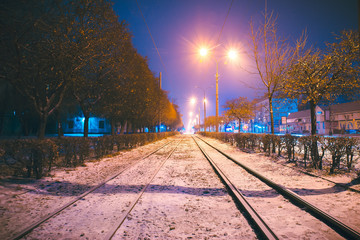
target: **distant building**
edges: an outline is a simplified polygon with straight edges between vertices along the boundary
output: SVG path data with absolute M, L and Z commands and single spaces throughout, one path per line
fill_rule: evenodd
M 356 133 L 360 133 L 360 101 L 354 101 L 356 102 L 351 102 L 339 104 L 323 107 L 316 106 L 316 120 L 317 134 L 326 134 L 324 135 L 333 134 Z M 287 124 L 289 133 L 310 133 L 311 131 L 310 110 L 303 110 L 305 111 L 294 112 L 289 115 L 287 119 Z
M 298 111 L 297 105 L 297 101 L 295 101 L 288 99 L 279 98 L 275 98 L 273 101 L 273 107 L 274 129 L 274 133 L 286 133 L 287 131 L 286 126 L 287 128 L 286 120 L 290 113 Z M 255 117 L 252 121 L 251 127 L 253 132 L 258 133 L 267 133 L 271 132 L 271 123 L 269 107 L 269 102 L 268 98 L 262 98 L 257 100 L 255 107 Z
M 287 125 L 288 133 L 299 133 L 303 134 L 310 133 L 311 131 L 311 124 L 310 111 L 309 109 L 307 110 L 300 111 L 298 112 L 294 112 L 290 113 L 287 119 Z M 323 109 L 318 106 L 316 106 L 315 112 L 316 116 L 317 128 L 317 133 L 320 134 L 328 134 L 326 129 L 328 129 L 328 126 L 325 126 L 325 122 L 327 124 L 324 120 L 325 113 Z
M 93 117 L 89 117 L 89 128 L 88 130 L 89 134 L 99 134 L 110 133 L 111 131 L 111 126 L 108 120 L 104 118 Z M 84 122 L 85 118 L 83 117 L 75 116 L 77 117 L 68 117 L 66 121 L 63 125 L 63 129 L 64 133 L 83 133 L 84 131 Z
M 329 123 L 329 132 L 332 133 L 360 133 L 360 101 L 354 101 L 356 102 L 351 102 L 334 105 L 331 105 L 326 111 L 326 119 Z

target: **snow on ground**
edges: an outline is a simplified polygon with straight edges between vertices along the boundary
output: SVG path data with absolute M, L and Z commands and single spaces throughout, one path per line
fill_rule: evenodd
M 135 160 L 144 156 L 163 144 L 169 140 L 163 140 L 128 151 L 123 151 L 117 156 L 110 158 L 104 158 L 100 161 L 88 161 L 85 166 L 73 168 L 58 169 L 52 172 L 52 176 L 37 180 L 31 179 L 11 178 L 11 177 L 0 179 L 0 239 L 6 239 L 30 224 L 40 219 L 71 200 L 75 198 L 99 183 L 130 165 Z
M 254 239 L 256 236 L 225 190 L 213 171 L 189 137 L 185 137 L 179 148 L 161 169 L 127 219 L 118 231 L 113 239 Z M 167 139 L 128 151 L 122 152 L 114 157 L 86 163 L 86 166 L 73 169 L 57 169 L 52 176 L 40 180 L 4 178 L 0 180 L 0 239 L 7 239 L 20 230 L 78 196 L 95 185 L 130 165 L 133 161 L 145 155 L 169 140 Z M 138 192 L 143 182 L 139 175 L 148 176 L 157 164 L 161 157 L 156 157 L 141 168 L 138 164 L 102 189 L 97 190 L 91 197 L 87 197 L 69 210 L 71 216 L 78 216 L 74 226 L 70 226 L 69 220 L 61 215 L 53 222 L 49 222 L 41 228 L 44 232 L 39 235 L 38 239 L 49 238 L 95 239 L 104 236 L 109 225 L 117 220 L 116 214 L 121 214 L 127 208 L 134 195 L 131 191 Z M 279 165 L 275 160 L 258 153 L 252 154 L 244 153 L 231 145 L 208 139 L 237 159 L 278 183 L 287 187 L 304 197 L 315 205 L 354 227 L 360 226 L 360 194 L 343 190 L 326 181 L 305 175 L 296 170 Z M 310 235 L 299 236 L 298 232 L 285 231 L 281 238 L 296 239 L 310 239 Z M 343 175 L 334 177 L 333 180 L 350 183 L 351 177 Z M 291 218 L 284 222 L 289 225 L 303 223 Z M 276 212 L 280 209 L 270 209 L 268 216 L 276 217 Z M 45 228 L 51 224 L 53 230 Z M 87 221 L 95 218 L 99 221 Z M 304 224 L 304 228 L 312 228 Z M 179 140 L 179 136 L 173 138 Z M 279 224 L 283 224 L 279 218 Z
M 220 141 L 208 138 L 204 138 L 212 144 L 218 147 L 237 160 L 277 183 L 295 192 L 309 202 L 360 232 L 360 193 L 346 191 L 345 189 L 323 179 L 309 176 L 302 173 L 295 168 L 290 168 L 282 166 L 280 163 L 284 164 L 287 160 L 283 159 L 274 159 L 267 157 L 262 153 L 245 153 L 227 143 L 220 142 Z M 340 183 L 351 183 L 353 179 L 356 175 L 350 174 L 328 175 L 326 172 L 316 171 L 313 170 L 312 172 L 332 181 Z M 351 186 L 356 189 L 360 188 L 360 183 Z
M 309 239 L 342 239 L 342 237 L 333 230 L 313 216 L 291 203 L 285 198 L 270 187 L 257 178 L 253 176 L 233 162 L 228 159 L 206 144 L 199 141 L 201 145 L 211 157 L 214 162 L 223 170 L 223 172 L 240 191 L 251 205 L 259 214 L 262 218 L 280 239 L 295 239 L 299 237 Z
M 255 239 L 256 237 L 246 220 L 238 210 L 222 184 L 192 140 L 188 136 L 180 145 L 178 150 L 165 164 L 139 202 L 131 213 L 131 217 L 126 220 L 113 239 Z

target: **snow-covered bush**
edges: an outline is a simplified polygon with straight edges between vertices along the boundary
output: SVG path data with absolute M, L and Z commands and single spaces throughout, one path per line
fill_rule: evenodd
M 227 142 L 235 142 L 240 149 L 247 151 L 257 149 L 264 152 L 269 156 L 277 150 L 280 157 L 281 151 L 285 147 L 289 161 L 297 161 L 298 158 L 295 154 L 295 149 L 298 149 L 297 152 L 303 159 L 305 168 L 309 166 L 316 169 L 322 169 L 324 163 L 331 168 L 329 170 L 332 174 L 336 168 L 340 168 L 341 163 L 349 172 L 360 157 L 360 142 L 357 138 L 341 137 L 325 137 L 317 135 L 297 137 L 289 134 L 282 136 L 267 134 L 239 133 L 226 133 L 200 132 L 201 135 L 218 139 Z M 308 161 L 311 165 L 306 165 Z

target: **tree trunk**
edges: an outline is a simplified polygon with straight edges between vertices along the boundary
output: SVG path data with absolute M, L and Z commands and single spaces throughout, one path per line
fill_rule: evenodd
M 115 122 L 113 118 L 110 119 L 111 131 L 111 135 L 114 136 L 115 134 Z
M 271 134 L 274 134 L 274 122 L 273 113 L 272 98 L 269 98 L 269 110 L 270 114 L 271 128 Z
M 88 137 L 89 125 L 89 118 L 90 116 L 89 115 L 91 114 L 87 113 L 84 112 L 83 115 L 84 113 L 84 119 L 85 117 L 84 122 L 84 138 L 87 138 Z
M 316 133 L 316 112 L 315 114 L 316 109 L 316 105 L 312 99 L 310 102 L 310 110 L 311 126 L 311 135 L 315 135 Z
M 124 134 L 126 128 L 127 122 L 126 120 L 125 122 L 121 124 L 121 134 Z
M 47 120 L 48 115 L 46 113 L 42 113 L 41 115 L 40 113 L 40 120 L 38 134 L 38 138 L 40 139 L 44 139 L 45 137 L 45 132 L 46 128 Z
M 64 135 L 63 130 L 62 123 L 61 119 L 60 114 L 61 113 L 57 112 L 57 116 L 58 128 L 57 127 L 58 132 L 58 136 L 59 138 L 63 136 Z
M 315 169 L 320 169 L 322 168 L 322 164 L 318 161 L 320 161 L 319 155 L 317 142 L 317 138 L 315 136 L 312 141 L 311 152 L 311 154 Z M 311 126 L 311 134 L 312 136 L 316 135 L 316 112 L 315 114 L 316 109 L 316 105 L 312 99 L 310 102 L 310 108 Z

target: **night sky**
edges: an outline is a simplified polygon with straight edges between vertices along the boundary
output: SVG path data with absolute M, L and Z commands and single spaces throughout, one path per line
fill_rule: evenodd
M 128 23 L 128 27 L 133 36 L 133 44 L 140 54 L 148 57 L 150 68 L 157 77 L 162 71 L 162 88 L 168 92 L 171 100 L 180 106 L 180 110 L 183 115 L 184 126 L 187 126 L 190 111 L 198 113 L 198 107 L 191 106 L 189 99 L 194 96 L 199 100 L 203 95 L 203 91 L 195 86 L 206 89 L 207 105 L 207 116 L 215 115 L 215 79 L 216 65 L 212 59 L 201 60 L 197 51 L 201 45 L 215 45 L 232 0 L 138 0 L 139 5 L 149 27 L 162 58 L 162 64 L 151 39 L 135 0 L 114 0 L 114 8 L 120 20 L 124 20 Z M 216 48 L 215 55 L 219 62 L 219 115 L 223 112 L 222 105 L 228 100 L 242 96 L 247 97 L 251 100 L 264 94 L 255 71 L 253 62 L 249 56 L 250 52 L 248 46 L 250 42 L 249 25 L 251 18 L 256 23 L 263 19 L 262 14 L 265 8 L 265 0 L 235 0 L 230 11 L 219 42 L 220 46 Z M 358 29 L 358 9 L 357 0 L 267 0 L 268 11 L 274 11 L 278 16 L 278 33 L 293 43 L 306 28 L 309 44 L 319 47 L 324 47 L 325 43 L 333 41 L 333 34 L 345 29 Z M 234 47 L 238 49 L 240 54 L 237 62 L 226 64 L 223 56 L 229 47 Z M 203 109 L 201 105 L 201 121 L 203 121 Z

